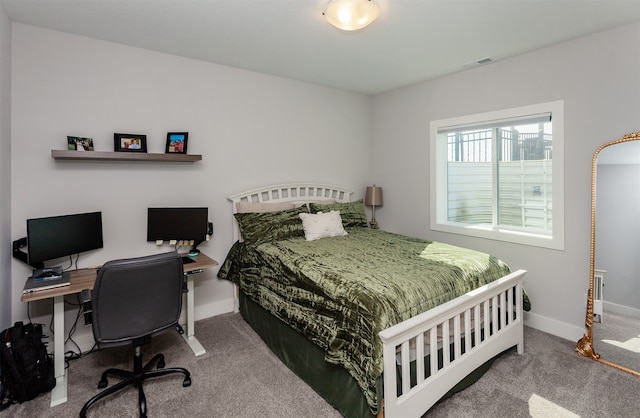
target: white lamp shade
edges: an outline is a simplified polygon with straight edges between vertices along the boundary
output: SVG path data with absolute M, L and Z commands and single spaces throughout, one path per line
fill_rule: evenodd
M 332 0 L 328 5 L 324 13 L 327 20 L 334 26 L 342 30 L 348 31 L 352 31 L 361 29 L 373 22 L 380 14 L 379 8 L 376 4 L 369 0 Z

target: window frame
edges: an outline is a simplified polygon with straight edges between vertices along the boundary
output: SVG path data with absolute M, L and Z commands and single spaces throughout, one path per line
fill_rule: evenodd
M 430 121 L 430 230 L 438 231 L 521 244 L 559 250 L 564 250 L 564 100 L 549 102 L 438 120 Z M 479 124 L 483 122 L 524 117 L 548 112 L 552 114 L 553 149 L 552 168 L 552 195 L 553 219 L 551 236 L 527 231 L 516 230 L 498 225 L 471 225 L 447 220 L 447 146 L 446 133 L 437 134 L 446 127 Z M 495 160 L 493 173 L 495 177 Z

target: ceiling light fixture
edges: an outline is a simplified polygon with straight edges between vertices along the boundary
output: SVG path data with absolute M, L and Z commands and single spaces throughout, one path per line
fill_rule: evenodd
M 339 29 L 347 31 L 353 31 L 361 29 L 373 22 L 379 16 L 380 11 L 378 6 L 370 0 L 331 0 L 327 6 L 323 14 L 332 25 Z

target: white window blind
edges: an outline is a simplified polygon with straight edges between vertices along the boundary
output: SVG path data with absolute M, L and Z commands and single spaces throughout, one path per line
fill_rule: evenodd
M 459 131 L 467 131 L 506 127 L 513 126 L 527 125 L 539 123 L 551 122 L 552 114 L 548 112 L 543 114 L 530 115 L 522 117 L 517 117 L 492 120 L 447 126 L 439 127 L 437 133 L 449 133 Z

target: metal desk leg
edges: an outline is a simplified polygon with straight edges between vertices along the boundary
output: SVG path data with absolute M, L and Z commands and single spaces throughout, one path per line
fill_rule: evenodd
M 183 337 L 194 353 L 197 357 L 207 352 L 196 338 L 194 334 L 195 301 L 194 298 L 194 281 L 193 274 L 186 274 L 187 284 L 187 299 L 186 303 L 187 313 L 187 320 L 186 329 Z
M 67 376 L 65 372 L 64 330 L 64 296 L 54 296 L 53 318 L 54 326 L 54 373 L 56 380 L 56 384 L 51 393 L 51 407 L 67 402 Z

